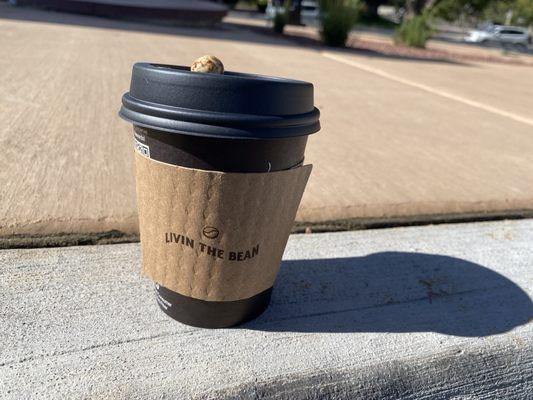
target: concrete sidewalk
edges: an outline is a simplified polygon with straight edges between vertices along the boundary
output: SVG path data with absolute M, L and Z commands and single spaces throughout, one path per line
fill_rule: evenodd
M 528 215 L 533 213 L 533 165 L 530 161 L 533 150 L 533 113 L 528 105 L 533 94 L 531 87 L 523 83 L 533 81 L 533 68 L 500 64 L 473 64 L 439 63 L 348 52 L 334 52 L 299 46 L 287 39 L 259 34 L 227 24 L 216 30 L 188 29 L 124 22 L 13 7 L 0 3 L 0 44 L 7 57 L 0 59 L 0 95 L 2 99 L 0 135 L 0 199 L 0 236 L 13 235 L 102 232 L 115 230 L 132 234 L 138 232 L 134 190 L 131 127 L 116 116 L 122 94 L 128 89 L 132 63 L 141 60 L 186 65 L 205 52 L 220 55 L 228 69 L 303 79 L 315 83 L 316 103 L 322 112 L 322 131 L 310 139 L 306 159 L 316 165 L 296 219 L 302 223 L 325 223 L 340 221 L 405 221 L 492 215 Z
M 157 308 L 151 283 L 139 276 L 139 244 L 0 251 L 0 338 L 0 392 L 3 399 L 191 399 L 444 399 L 527 399 L 533 397 L 533 331 L 532 318 L 533 262 L 533 220 L 526 220 L 291 236 L 269 310 L 257 320 L 235 329 L 207 330 L 186 326 L 169 319 Z

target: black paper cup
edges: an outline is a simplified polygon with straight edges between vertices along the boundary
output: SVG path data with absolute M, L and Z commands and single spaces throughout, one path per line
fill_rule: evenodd
M 319 113 L 313 104 L 313 86 L 308 82 L 228 72 L 223 75 L 194 73 L 184 67 L 142 63 L 134 64 L 130 92 L 123 96 L 120 116 L 134 124 L 134 143 L 137 151 L 149 158 L 169 164 L 204 170 L 228 172 L 267 172 L 285 170 L 302 165 L 308 135 L 320 130 Z M 156 283 L 156 298 L 161 309 L 172 318 L 189 325 L 211 328 L 231 327 L 259 316 L 267 307 L 271 297 L 272 287 L 249 298 L 235 301 L 207 301 L 182 295 Z

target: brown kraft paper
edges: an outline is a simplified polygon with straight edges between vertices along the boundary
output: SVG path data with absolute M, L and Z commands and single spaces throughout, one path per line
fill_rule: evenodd
M 137 192 L 143 267 L 143 274 L 165 287 L 186 296 L 209 301 L 231 301 L 249 298 L 269 288 L 273 285 L 300 201 L 312 168 L 310 164 L 289 170 L 265 173 L 226 173 L 193 169 L 162 163 L 145 157 L 135 152 L 136 162 Z

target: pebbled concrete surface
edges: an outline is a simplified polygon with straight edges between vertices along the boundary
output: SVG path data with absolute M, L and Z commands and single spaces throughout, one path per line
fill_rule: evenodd
M 324 234 L 291 235 L 270 308 L 259 319 L 235 329 L 207 330 L 185 326 L 166 317 L 156 306 L 150 282 L 139 276 L 139 244 L 0 251 L 0 398 L 5 399 L 110 399 L 413 399 L 525 399 L 533 397 L 533 339 L 531 294 L 533 287 L 533 220 L 468 224 L 446 225 Z

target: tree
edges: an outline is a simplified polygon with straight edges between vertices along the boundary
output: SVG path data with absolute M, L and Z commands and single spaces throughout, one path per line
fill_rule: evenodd
M 429 10 L 430 16 L 439 17 L 449 21 L 453 21 L 457 19 L 461 16 L 470 16 L 479 17 L 490 4 L 496 0 L 436 0 Z
M 514 4 L 513 9 L 515 13 L 514 17 L 518 22 L 520 18 L 524 20 L 524 24 L 531 26 L 533 26 L 533 0 L 516 0 Z
M 499 1 L 497 0 L 404 0 L 397 3 L 405 8 L 408 16 L 414 16 L 424 14 L 430 17 L 439 17 L 451 21 L 455 20 L 462 15 L 480 15 L 491 3 Z
M 484 17 L 498 23 L 510 23 L 520 25 L 524 25 L 533 26 L 533 0 L 509 0 L 507 1 L 495 1 L 491 3 L 484 14 Z M 510 21 L 506 19 L 509 11 L 510 13 Z

